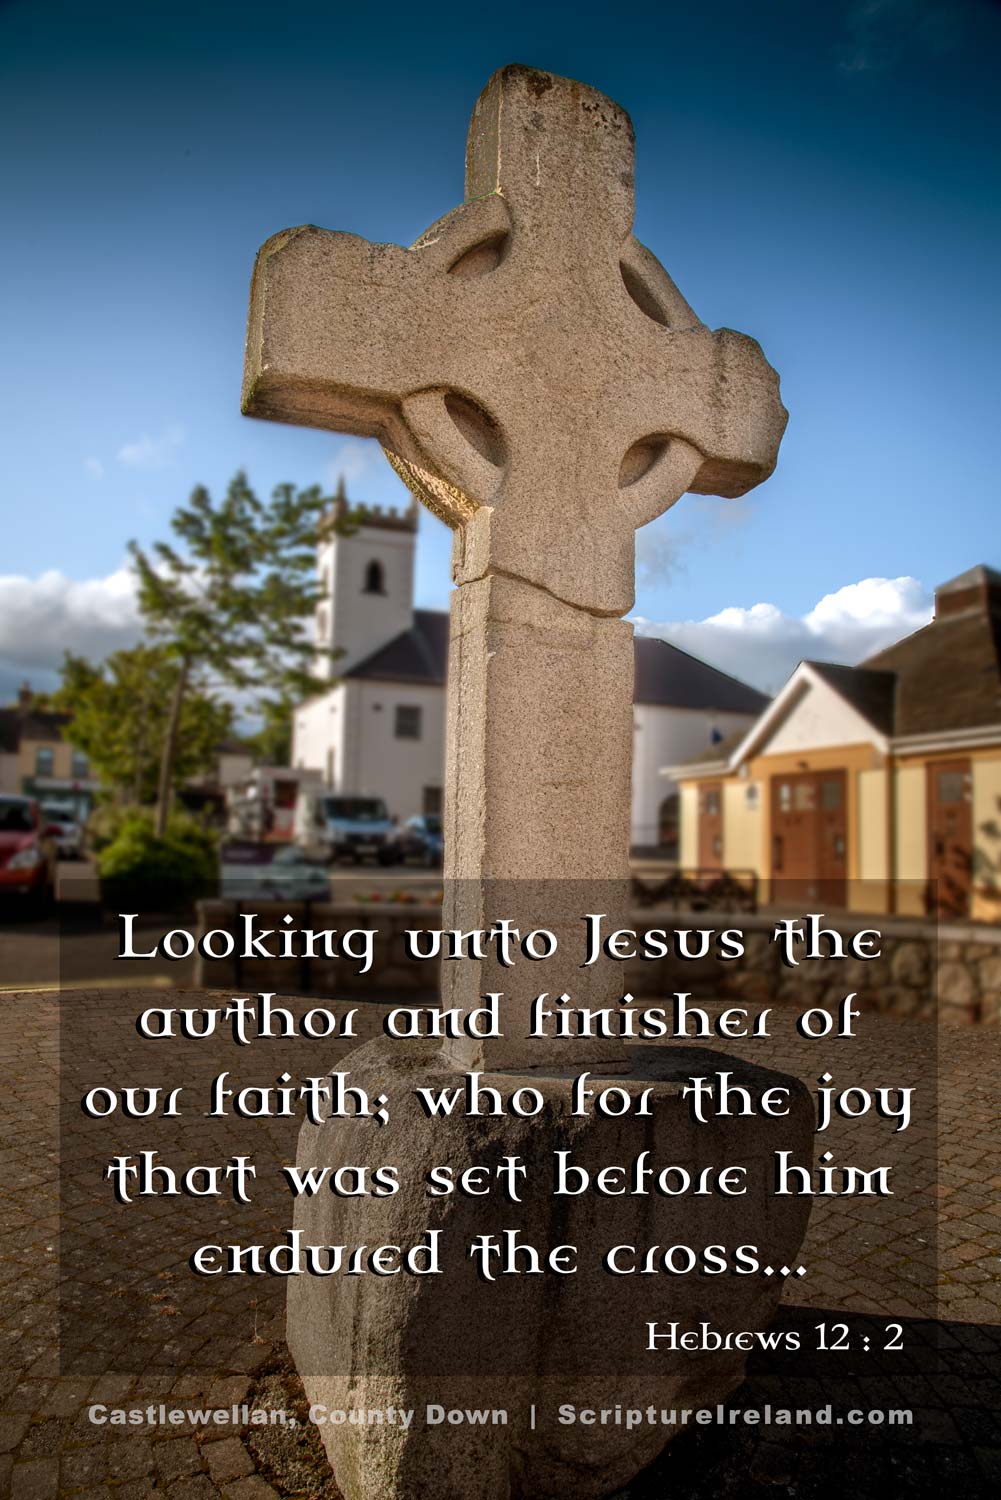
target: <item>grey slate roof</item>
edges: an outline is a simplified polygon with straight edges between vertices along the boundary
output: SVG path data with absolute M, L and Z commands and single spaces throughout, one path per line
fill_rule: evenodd
M 634 703 L 641 704 L 757 715 L 770 703 L 769 697 L 741 681 L 715 668 L 666 641 L 656 637 L 636 636 L 635 641 L 635 672 Z
M 447 671 L 449 620 L 447 613 L 438 611 L 414 610 L 414 625 L 349 670 L 344 676 L 349 679 L 407 682 L 428 685 L 444 685 Z
M 634 702 L 638 704 L 758 715 L 770 700 L 748 685 L 712 667 L 667 642 L 653 637 L 636 637 Z M 414 625 L 344 674 L 346 678 L 444 686 L 447 670 L 449 620 L 445 612 L 415 610 Z
M 896 688 L 894 733 L 901 736 L 935 733 L 989 726 L 1001 722 L 1001 610 L 986 607 L 953 615 L 944 614 L 910 636 L 870 658 L 864 665 L 895 676 Z

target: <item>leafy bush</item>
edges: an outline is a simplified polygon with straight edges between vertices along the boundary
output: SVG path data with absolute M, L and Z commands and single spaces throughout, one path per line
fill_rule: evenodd
M 164 837 L 155 836 L 152 814 L 144 810 L 129 809 L 114 820 L 113 836 L 98 849 L 96 861 L 104 895 L 111 905 L 119 906 L 125 898 L 130 910 L 173 905 L 206 893 L 217 877 L 217 848 L 215 834 L 191 818 L 180 815 L 171 817 Z
M 123 806 L 109 800 L 98 802 L 87 821 L 85 833 L 88 847 L 95 856 L 114 841 L 127 823 L 143 815 L 142 810 L 134 806 Z

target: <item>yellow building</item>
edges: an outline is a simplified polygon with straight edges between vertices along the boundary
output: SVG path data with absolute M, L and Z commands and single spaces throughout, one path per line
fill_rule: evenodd
M 686 868 L 754 871 L 763 901 L 818 904 L 823 908 L 913 914 L 935 911 L 951 917 L 1001 921 L 1001 573 L 979 565 L 937 589 L 932 623 L 854 668 L 804 661 L 747 733 L 718 745 L 712 757 L 665 770 L 681 783 L 681 864 Z
M 37 706 L 30 686 L 26 684 L 21 687 L 16 705 L 0 708 L 0 793 L 27 795 L 71 809 L 78 818 L 85 820 L 99 788 L 86 756 L 67 741 L 63 732 L 70 718 L 68 714 Z

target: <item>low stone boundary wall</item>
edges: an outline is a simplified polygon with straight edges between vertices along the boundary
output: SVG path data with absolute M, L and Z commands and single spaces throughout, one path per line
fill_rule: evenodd
M 837 915 L 824 923 L 846 937 L 871 928 L 882 933 L 880 958 L 806 961 L 793 968 L 782 964 L 780 945 L 771 940 L 779 914 L 702 911 L 687 913 L 644 911 L 633 914 L 638 935 L 650 930 L 741 930 L 746 950 L 740 959 L 671 957 L 622 963 L 622 991 L 647 999 L 682 991 L 691 992 L 694 1000 L 727 999 L 750 1004 L 789 1004 L 832 1007 L 853 991 L 860 1009 L 894 1016 L 958 1024 L 1001 1024 L 1001 929 L 970 924 L 942 926 L 912 919 Z M 407 928 L 435 928 L 441 924 L 440 906 L 421 903 L 371 902 L 289 903 L 211 900 L 198 903 L 198 934 L 217 929 L 240 934 L 242 913 L 255 913 L 258 927 L 282 930 L 284 916 L 292 915 L 294 926 L 315 930 L 377 929 L 373 970 L 362 976 L 356 958 L 198 959 L 195 985 L 230 992 L 318 993 L 328 997 L 434 999 L 438 991 L 438 964 L 410 962 L 405 955 L 404 933 Z
M 963 1024 L 1001 1024 L 1001 929 L 970 924 L 942 925 L 913 919 L 838 914 L 823 923 L 847 939 L 860 932 L 874 929 L 881 934 L 879 958 L 805 961 L 792 968 L 783 965 L 780 945 L 770 940 L 783 913 L 765 912 L 740 916 L 724 913 L 700 912 L 689 917 L 691 928 L 741 929 L 746 949 L 741 959 L 660 960 L 649 965 L 627 965 L 635 993 L 669 994 L 677 990 L 691 990 L 694 994 L 750 1003 L 834 1007 L 851 991 L 858 995 L 858 1009 L 904 1018 Z M 648 928 L 662 925 L 646 911 L 638 925 Z M 682 927 L 686 919 L 674 914 L 664 925 Z M 656 976 L 637 974 L 640 967 L 657 971 Z

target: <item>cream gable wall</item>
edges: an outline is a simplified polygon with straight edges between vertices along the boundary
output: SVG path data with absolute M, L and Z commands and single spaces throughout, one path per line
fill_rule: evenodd
M 827 684 L 822 682 L 810 682 L 805 692 L 770 736 L 756 748 L 756 754 L 770 756 L 781 753 L 809 751 L 828 747 L 876 742 L 876 734 L 869 722 Z

